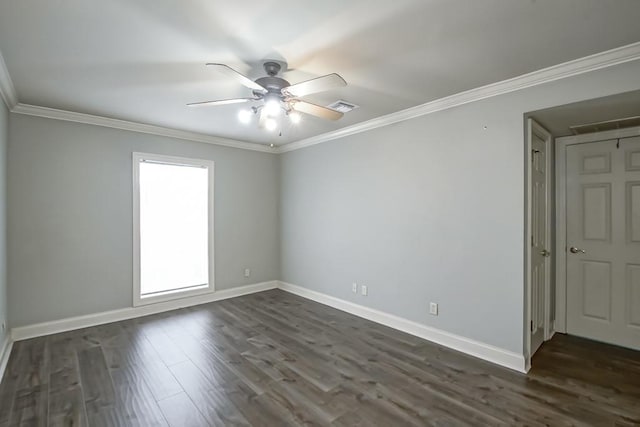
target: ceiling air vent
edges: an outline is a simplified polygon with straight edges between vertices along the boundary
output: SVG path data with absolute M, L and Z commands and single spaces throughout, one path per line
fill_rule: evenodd
M 329 108 L 339 112 L 346 113 L 347 113 L 359 107 L 357 105 L 347 102 L 343 100 L 339 100 L 327 106 Z
M 586 124 L 571 126 L 569 127 L 573 134 L 576 135 L 599 132 L 631 127 L 640 126 L 640 115 L 631 117 L 606 121 Z

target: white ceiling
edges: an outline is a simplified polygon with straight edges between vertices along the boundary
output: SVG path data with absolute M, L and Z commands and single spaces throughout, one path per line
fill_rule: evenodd
M 321 0 L 263 0 L 259 1 L 165 0 L 1 0 L 0 5 L 0 47 L 21 103 L 25 103 L 163 126 L 251 142 L 281 144 L 324 133 L 459 92 L 627 44 L 640 41 L 640 1 L 636 0 Z M 184 105 L 189 102 L 250 95 L 250 91 L 203 65 L 207 62 L 223 62 L 254 78 L 263 75 L 261 63 L 267 58 L 286 60 L 292 70 L 283 76 L 292 83 L 333 72 L 341 74 L 349 83 L 347 87 L 307 97 L 310 101 L 326 105 L 340 98 L 362 106 L 335 123 L 307 116 L 299 126 L 282 128 L 282 136 L 236 122 L 238 105 L 191 109 Z

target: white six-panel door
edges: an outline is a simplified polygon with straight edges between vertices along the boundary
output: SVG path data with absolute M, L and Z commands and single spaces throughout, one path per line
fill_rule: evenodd
M 566 149 L 566 228 L 567 320 L 567 333 L 640 350 L 640 136 L 604 141 L 570 145 Z

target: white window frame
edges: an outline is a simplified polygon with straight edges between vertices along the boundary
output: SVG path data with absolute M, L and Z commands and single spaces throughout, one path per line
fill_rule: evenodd
M 148 153 L 132 152 L 133 174 L 133 307 L 211 293 L 215 291 L 214 222 L 214 162 L 210 160 L 187 158 Z M 177 290 L 170 291 L 157 295 L 145 297 L 141 297 L 141 283 L 140 260 L 141 252 L 140 229 L 140 163 L 145 160 L 172 165 L 183 165 L 208 168 L 208 207 L 209 211 L 208 226 L 208 250 L 209 254 L 208 265 L 208 284 L 197 289 Z

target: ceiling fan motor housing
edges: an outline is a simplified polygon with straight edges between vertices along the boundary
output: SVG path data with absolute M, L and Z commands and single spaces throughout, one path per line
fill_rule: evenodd
M 275 76 L 281 71 L 281 65 L 276 62 L 269 61 L 264 63 L 264 68 L 267 76 L 256 79 L 255 82 L 266 89 L 267 89 L 267 94 L 277 95 L 279 99 L 284 99 L 281 90 L 286 87 L 290 86 L 290 83 L 284 79 Z M 266 95 L 259 91 L 253 91 L 254 95 L 260 98 L 264 97 Z
M 281 78 L 277 77 L 268 76 L 266 77 L 262 77 L 255 80 L 256 83 L 260 85 L 266 89 L 268 93 L 276 93 L 281 94 L 281 89 L 290 86 L 289 82 Z M 253 91 L 256 95 L 262 93 L 259 91 Z

